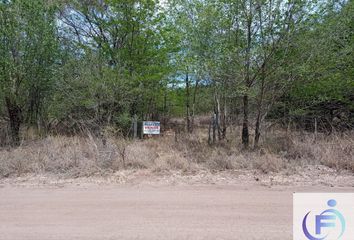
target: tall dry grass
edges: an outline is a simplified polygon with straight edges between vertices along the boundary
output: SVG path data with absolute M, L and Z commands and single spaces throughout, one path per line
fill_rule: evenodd
M 307 165 L 324 165 L 339 171 L 344 170 L 354 171 L 354 133 L 328 136 L 320 135 L 315 140 L 312 134 L 287 133 L 283 131 L 274 132 L 263 137 L 261 149 L 245 151 L 241 149 L 241 143 L 232 140 L 220 142 L 212 147 L 207 144 L 207 136 L 200 130 L 193 134 L 180 134 L 176 140 L 175 136 L 163 136 L 156 138 L 132 141 L 121 138 L 108 137 L 104 145 L 102 140 L 91 136 L 81 137 L 49 136 L 41 140 L 29 141 L 16 148 L 0 148 L 0 177 L 19 176 L 28 173 L 38 174 L 49 173 L 69 177 L 76 177 L 100 175 L 106 175 L 124 169 L 151 169 L 154 173 L 167 172 L 171 170 L 179 170 L 185 172 L 193 172 L 203 169 L 218 171 L 233 169 L 252 169 L 266 173 L 277 172 L 285 169 L 289 170 L 298 169 Z

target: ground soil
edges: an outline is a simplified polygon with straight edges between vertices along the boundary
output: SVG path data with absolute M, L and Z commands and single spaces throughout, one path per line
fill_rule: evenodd
M 314 192 L 354 192 L 354 176 L 342 174 L 337 176 L 333 173 L 327 175 L 321 172 L 320 177 L 312 174 L 315 170 L 311 169 L 311 178 L 305 174 L 298 176 L 287 176 L 280 174 L 262 175 L 249 172 L 230 172 L 189 174 L 173 173 L 158 175 L 147 171 L 121 172 L 113 176 L 105 177 L 73 179 L 64 179 L 47 176 L 29 176 L 0 180 L 0 240 L 114 240 L 118 239 L 137 240 L 143 239 L 160 240 L 182 240 L 186 239 L 197 240 L 236 239 L 283 240 L 292 239 L 292 192 Z

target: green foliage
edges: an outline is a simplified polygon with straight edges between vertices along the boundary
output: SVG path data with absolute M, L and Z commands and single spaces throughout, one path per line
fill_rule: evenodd
M 331 6 L 326 7 L 326 13 L 320 23 L 313 23 L 312 19 L 307 24 L 312 27 L 300 31 L 295 43 L 297 48 L 293 57 L 294 64 L 293 73 L 297 79 L 294 83 L 290 92 L 288 92 L 289 100 L 288 104 L 289 110 L 295 113 L 293 116 L 315 116 L 332 125 L 334 120 L 339 117 L 346 121 L 348 117 L 353 116 L 354 107 L 353 103 L 354 97 L 354 71 L 353 73 L 354 65 L 353 55 L 354 49 L 354 34 L 353 23 L 354 5 L 351 0 L 339 11 Z M 353 120 L 350 120 L 344 124 L 354 124 Z
M 344 112 L 347 120 L 353 116 L 354 69 L 353 46 L 353 1 L 302 1 L 264 0 L 260 1 L 200 0 L 176 0 L 164 1 L 150 0 L 62 1 L 59 5 L 45 0 L 1 0 L 0 8 L 0 116 L 9 119 L 11 110 L 16 116 L 9 121 L 30 124 L 47 123 L 51 120 L 75 122 L 93 123 L 98 126 L 111 125 L 126 132 L 130 127 L 131 117 L 136 114 L 140 120 L 158 120 L 164 118 L 197 114 L 208 114 L 220 107 L 227 112 L 238 112 L 244 96 L 248 96 L 250 116 L 265 117 L 271 108 L 277 119 L 289 117 L 296 119 L 318 116 L 330 122 Z
M 92 119 L 101 124 L 114 124 L 127 126 L 127 124 L 113 119 L 121 119 L 122 116 L 138 114 L 142 118 L 154 118 L 162 111 L 163 93 L 167 85 L 167 77 L 171 70 L 169 65 L 168 52 L 168 35 L 164 25 L 165 17 L 156 1 L 112 1 L 88 4 L 74 1 L 64 7 L 62 11 L 62 18 L 61 35 L 65 41 L 67 49 L 74 49 L 75 54 L 66 54 L 65 59 L 66 64 L 63 69 L 61 78 L 58 82 L 59 87 L 52 104 L 52 116 L 58 119 L 64 119 L 73 114 L 82 111 L 89 113 L 74 117 L 79 119 L 83 117 L 87 120 Z
M 0 90 L 2 94 L 2 98 L 5 98 L 22 109 L 24 120 L 29 123 L 35 123 L 44 110 L 45 106 L 45 102 L 50 95 L 54 80 L 58 46 L 55 19 L 55 6 L 48 6 L 44 0 L 28 1 L 16 0 L 14 1 L 7 1 L 0 3 L 0 53 L 1 57 L 0 62 Z

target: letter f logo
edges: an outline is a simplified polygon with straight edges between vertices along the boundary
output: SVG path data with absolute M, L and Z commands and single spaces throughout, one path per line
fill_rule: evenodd
M 320 236 L 324 234 L 322 234 L 322 229 L 325 228 L 335 228 L 336 226 L 336 219 L 338 218 L 341 224 L 341 230 L 340 234 L 337 239 L 340 239 L 344 233 L 346 227 L 345 220 L 342 214 L 338 211 L 334 209 L 328 209 L 324 211 L 319 215 L 316 215 L 315 218 L 316 236 Z M 304 218 L 303 221 L 302 225 L 303 231 L 306 237 L 310 240 L 322 240 L 326 239 L 329 235 L 325 235 L 324 237 L 318 237 L 312 236 L 309 232 L 307 228 L 307 219 L 310 212 L 308 212 Z M 332 199 L 327 202 L 328 206 L 333 208 L 337 205 L 336 201 Z
M 334 215 L 316 215 L 316 235 L 320 235 L 321 233 L 321 229 L 324 228 L 334 228 L 336 226 L 334 222 L 324 222 L 321 220 L 336 220 L 336 216 Z

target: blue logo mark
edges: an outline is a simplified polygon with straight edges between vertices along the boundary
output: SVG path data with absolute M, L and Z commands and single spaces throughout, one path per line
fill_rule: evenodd
M 346 225 L 345 220 L 342 214 L 338 211 L 334 209 L 337 205 L 337 201 L 333 199 L 332 199 L 327 202 L 327 205 L 331 208 L 324 211 L 319 215 L 315 215 L 315 236 L 311 235 L 308 229 L 307 225 L 307 221 L 308 217 L 311 212 L 308 212 L 305 216 L 302 223 L 302 228 L 305 235 L 309 240 L 324 240 L 328 238 L 330 234 L 326 234 L 323 238 L 318 236 L 323 236 L 323 229 L 328 229 L 339 228 L 340 230 L 339 236 L 335 239 L 340 239 L 344 233 L 345 231 Z M 339 227 L 337 223 L 340 222 L 340 226 Z M 339 221 L 336 220 L 338 219 Z M 335 238 L 330 238 L 333 239 Z

